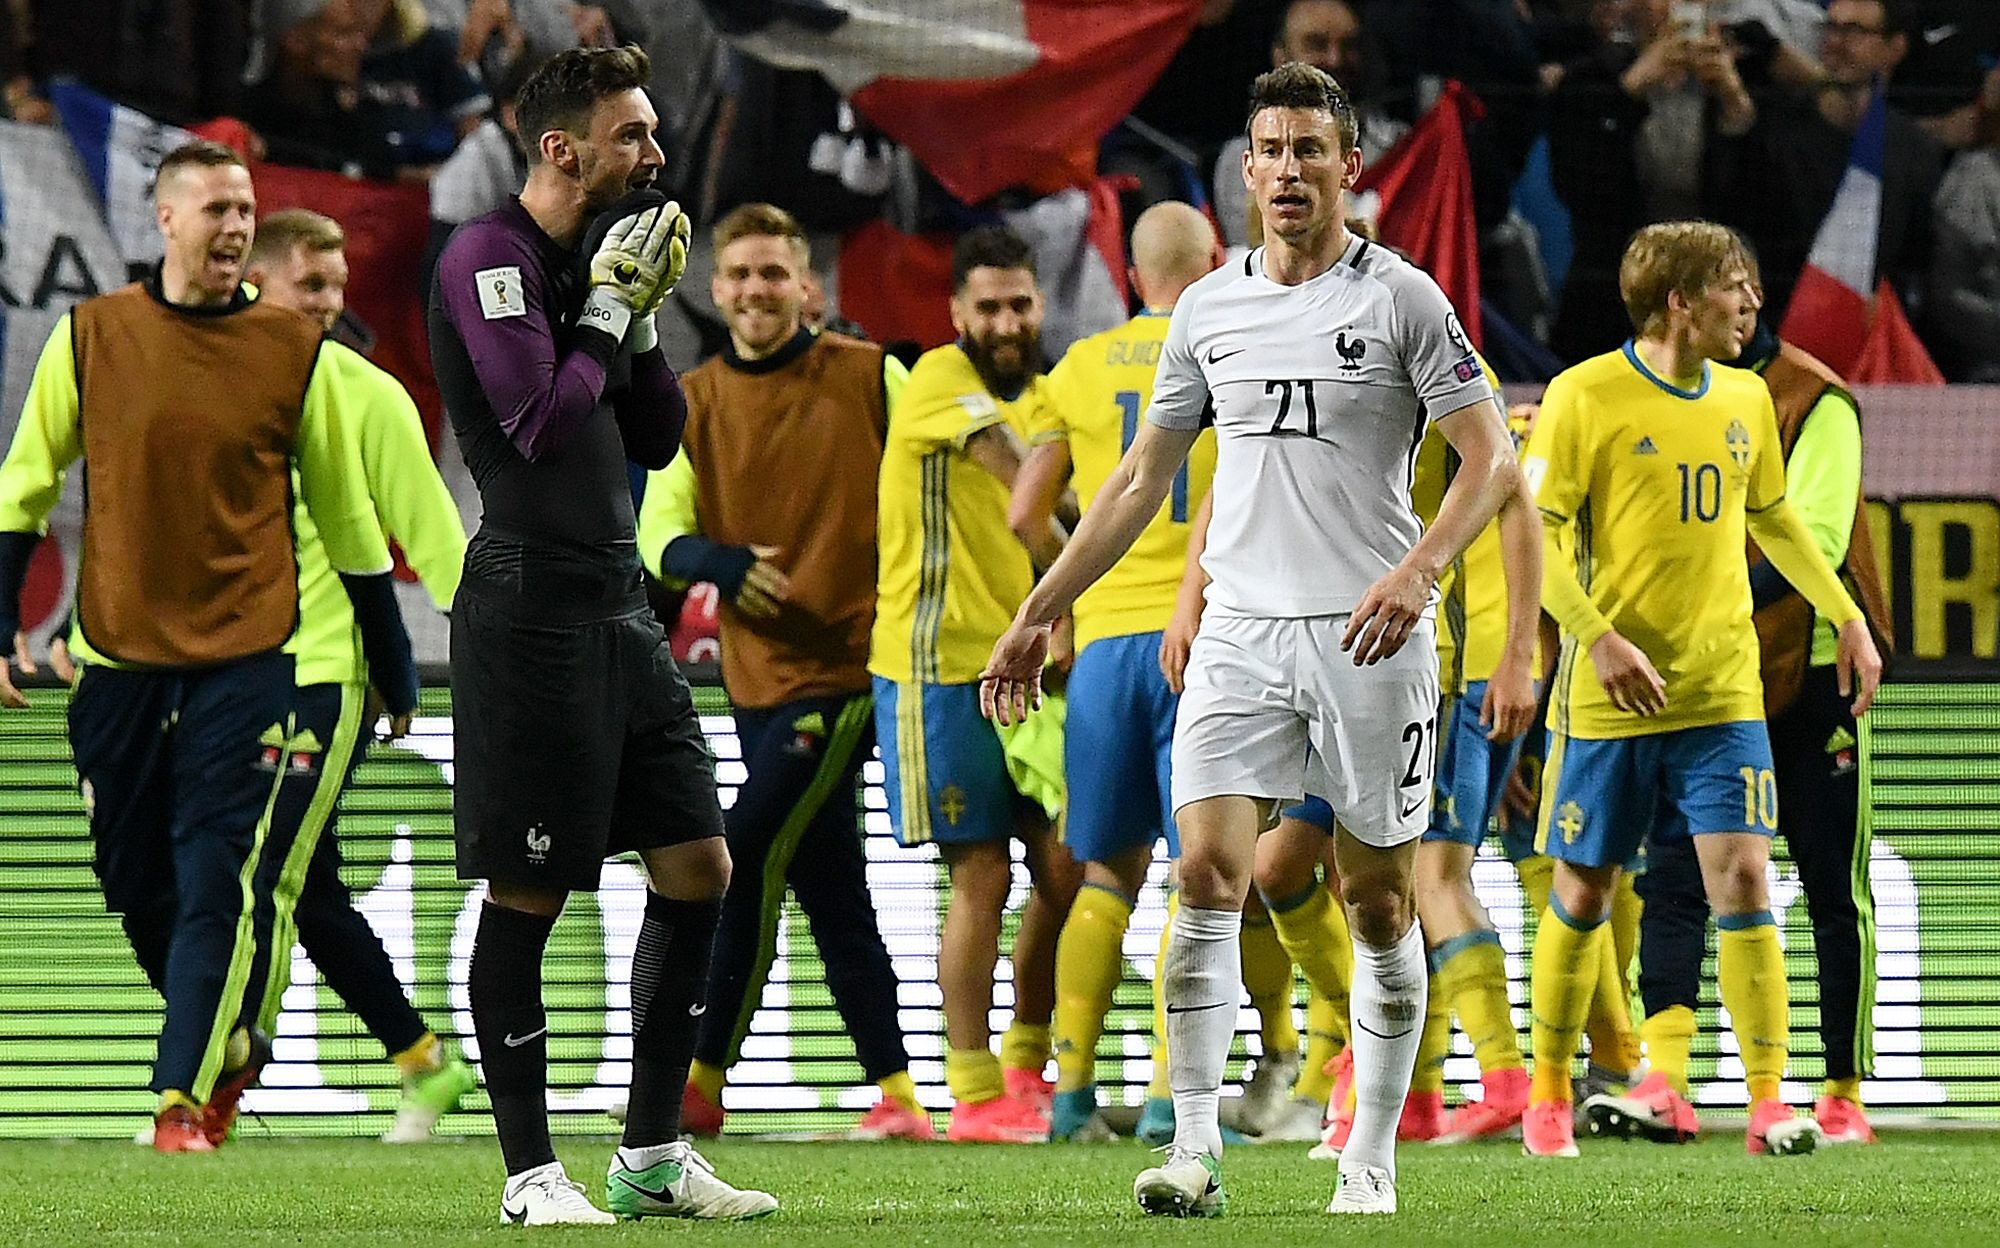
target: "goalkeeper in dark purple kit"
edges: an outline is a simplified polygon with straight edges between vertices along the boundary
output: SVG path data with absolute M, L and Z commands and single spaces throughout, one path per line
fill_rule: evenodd
M 459 876 L 487 881 L 468 983 L 476 1036 L 506 1169 L 501 1220 L 518 1224 L 593 1223 L 648 1216 L 742 1219 L 775 1211 L 771 1195 L 729 1187 L 679 1135 L 680 1102 L 705 997 L 711 946 L 730 870 L 710 758 L 687 688 L 644 593 L 626 462 L 663 469 L 676 453 L 686 408 L 651 319 L 686 265 L 688 218 L 650 186 L 662 162 L 644 52 L 631 48 L 566 50 L 535 72 L 516 97 L 517 129 L 530 169 L 519 199 L 458 228 L 442 252 L 429 305 L 430 347 L 447 412 L 484 505 L 450 623 L 456 740 L 455 819 Z M 542 953 L 569 891 L 596 889 L 605 857 L 629 850 L 641 856 L 651 886 L 632 964 L 632 1079 L 623 1139 L 608 1170 L 606 1214 L 567 1176 L 551 1148 L 546 1101 L 547 1018 L 541 992 Z

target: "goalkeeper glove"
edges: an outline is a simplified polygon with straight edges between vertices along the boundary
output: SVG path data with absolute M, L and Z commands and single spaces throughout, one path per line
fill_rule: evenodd
M 610 334 L 614 340 L 623 341 L 634 314 L 646 309 L 670 270 L 677 281 L 686 259 L 685 226 L 674 228 L 684 219 L 676 208 L 669 217 L 669 204 L 639 210 L 614 222 L 592 256 L 589 269 L 590 289 L 583 308 L 582 322 Z
M 658 346 L 658 334 L 654 317 L 668 295 L 676 286 L 685 269 L 691 228 L 689 218 L 679 208 L 677 202 L 669 201 L 664 208 L 665 217 L 671 222 L 666 267 L 652 297 L 639 309 L 631 330 L 629 341 L 634 355 L 643 355 Z
M 668 201 L 663 210 L 664 227 L 669 235 L 665 265 L 658 282 L 644 307 L 647 316 L 657 311 L 681 279 L 687 263 L 691 232 L 691 221 L 676 201 Z

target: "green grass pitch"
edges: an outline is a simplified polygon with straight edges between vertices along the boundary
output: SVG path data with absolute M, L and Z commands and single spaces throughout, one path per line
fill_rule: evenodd
M 947 1245 L 952 1248 L 1213 1244 L 1578 1245 L 1867 1245 L 1971 1247 L 2000 1240 L 2000 1134 L 1980 1132 L 1888 1133 L 1882 1147 L 1840 1149 L 1796 1159 L 1749 1158 L 1732 1130 L 1685 1148 L 1584 1140 L 1581 1160 L 1530 1161 L 1511 1143 L 1449 1150 L 1406 1145 L 1401 1160 L 1401 1214 L 1339 1221 L 1321 1212 L 1332 1191 L 1333 1167 L 1306 1160 L 1299 1146 L 1239 1147 L 1225 1158 L 1229 1214 L 1210 1223 L 1144 1219 L 1130 1201 L 1131 1179 L 1151 1158 L 1139 1145 L 988 1147 L 720 1142 L 705 1150 L 725 1177 L 774 1190 L 785 1203 L 776 1217 L 746 1226 L 665 1223 L 526 1231 L 498 1226 L 499 1159 L 490 1140 L 398 1149 L 367 1142 L 262 1140 L 250 1132 L 214 1157 L 160 1157 L 127 1143 L 0 1143 L 0 1242 L 39 1246 L 157 1244 L 248 1245 L 438 1245 L 603 1240 L 825 1246 Z M 568 1169 L 599 1198 L 612 1141 L 568 1136 L 559 1147 Z

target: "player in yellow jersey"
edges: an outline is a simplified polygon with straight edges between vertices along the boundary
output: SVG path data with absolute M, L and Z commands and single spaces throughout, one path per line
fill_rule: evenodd
M 1041 396 L 1038 374 L 1042 303 L 1028 247 L 1008 230 L 982 227 L 961 238 L 954 256 L 953 320 L 960 340 L 925 354 L 912 370 L 889 425 L 880 474 L 878 603 L 868 666 L 875 679 L 875 715 L 891 819 L 905 846 L 937 845 L 948 868 L 951 893 L 941 935 L 939 970 L 947 1033 L 946 1077 L 955 1101 L 947 1137 L 955 1141 L 1036 1142 L 1047 1137 L 1048 1060 L 1056 940 L 1079 874 L 1052 827 L 1062 801 L 1059 720 L 998 731 L 980 713 L 978 678 L 987 656 L 1034 583 L 1031 555 L 1008 527 L 1009 496 Z M 1012 879 L 1009 839 L 1022 839 L 1033 884 L 1013 949 L 1015 1018 L 997 1059 L 989 1049 L 989 1023 L 1002 916 Z M 1052 528 L 1036 536 L 1037 557 L 1052 560 L 1060 539 Z
M 1213 432 L 1200 436 L 1158 513 L 1116 567 L 1079 599 L 1073 611 L 1076 659 L 1068 681 L 1064 735 L 1067 800 L 1064 841 L 1083 868 L 1083 883 L 1065 921 L 1057 953 L 1054 1047 L 1059 1072 L 1050 1121 L 1053 1139 L 1109 1139 L 1096 1107 L 1095 1067 L 1098 1039 L 1120 975 L 1123 937 L 1160 836 L 1177 856 L 1169 793 L 1169 757 L 1177 699 L 1158 670 L 1157 655 L 1187 558 L 1189 519 L 1203 501 L 1215 468 Z M 1217 267 L 1221 250 L 1210 220 L 1184 203 L 1166 202 L 1150 207 L 1134 225 L 1132 278 L 1146 308 L 1125 324 L 1077 342 L 1045 379 L 1033 449 L 1015 485 L 1011 523 L 1024 540 L 1046 532 L 1066 479 L 1087 510 L 1140 428 L 1173 305 L 1186 287 Z
M 1839 630 L 1837 667 L 1841 692 L 1860 716 L 1871 702 L 1882 664 L 1864 619 L 1785 497 L 1784 466 L 1771 397 L 1756 375 L 1709 365 L 1738 355 L 1737 320 L 1756 297 L 1744 248 L 1733 232 L 1705 221 L 1649 225 L 1635 236 L 1621 261 L 1620 286 L 1636 334 L 1623 348 L 1568 369 L 1551 383 L 1523 466 L 1542 512 L 1548 556 L 1542 603 L 1565 633 L 1556 683 L 1537 846 L 1558 862 L 1533 952 L 1531 996 L 1536 1063 L 1523 1133 L 1531 1156 L 1575 1156 L 1570 1064 L 1608 940 L 1603 924 L 1622 865 L 1645 837 L 1692 836 L 1719 930 L 1719 987 L 1739 1040 L 1752 1109 L 1745 1145 L 1751 1153 L 1801 1153 L 1817 1145 L 1819 1128 L 1778 1099 L 1789 1039 L 1786 978 L 1766 883 L 1770 839 L 1778 821 L 1744 551 L 1746 529 L 1771 561 Z
M 1419 1067 L 1440 1094 L 1453 1012 L 1466 1034 L 1481 1072 L 1482 1097 L 1456 1109 L 1435 1140 L 1455 1144 L 1499 1135 L 1517 1126 L 1528 1104 L 1528 1076 L 1512 1017 L 1502 944 L 1473 886 L 1472 871 L 1479 845 L 1497 828 L 1500 849 L 1517 869 L 1529 908 L 1537 915 L 1545 908 L 1553 863 L 1533 849 L 1532 821 L 1525 836 L 1518 836 L 1502 805 L 1505 787 L 1525 754 L 1532 752 L 1538 772 L 1545 734 L 1540 722 L 1526 735 L 1508 741 L 1490 734 L 1481 714 L 1490 676 L 1497 669 L 1505 642 L 1505 599 L 1497 531 L 1489 527 L 1456 565 L 1442 605 L 1440 742 L 1431 826 L 1424 836 L 1418 859 L 1418 899 L 1435 985 Z M 1626 994 L 1613 959 L 1604 959 L 1588 1022 L 1594 1086 L 1623 1088 L 1631 1083 L 1639 1057 Z M 1520 404 L 1509 412 L 1510 430 L 1518 443 L 1526 443 L 1538 408 Z M 1545 674 L 1554 661 L 1555 632 L 1544 617 L 1543 651 L 1533 669 Z

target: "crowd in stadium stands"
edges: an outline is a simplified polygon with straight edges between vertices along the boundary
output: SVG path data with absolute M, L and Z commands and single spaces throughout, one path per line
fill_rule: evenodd
M 1881 79 L 1889 101 L 1876 272 L 1894 285 L 1929 350 L 1950 379 L 1991 379 L 2000 324 L 2000 6 L 1967 0 L 1211 0 L 1165 73 L 1101 147 L 1101 169 L 1138 177 L 1123 203 L 1127 225 L 1151 201 L 1206 196 L 1230 245 L 1250 241 L 1240 178 L 1242 89 L 1272 62 L 1298 58 L 1331 71 L 1355 93 L 1366 158 L 1376 159 L 1426 111 L 1448 78 L 1465 82 L 1482 104 L 1468 134 L 1486 303 L 1549 352 L 1541 372 L 1617 344 L 1616 259 L 1630 233 L 1647 222 L 1699 214 L 1737 227 L 1759 251 L 1772 312 L 1781 312 L 1846 168 L 1851 140 Z M 775 68 L 728 44 L 715 25 L 751 31 L 787 6 L 661 3 L 649 0 L 224 0 L 82 6 L 50 0 L 0 2 L 0 76 L 9 115 L 26 122 L 54 121 L 43 84 L 66 74 L 161 119 L 185 123 L 227 114 L 246 121 L 271 160 L 430 183 L 440 232 L 493 206 L 518 186 L 524 167 L 509 137 L 511 94 L 528 68 L 564 46 L 636 42 L 650 49 L 669 188 L 704 226 L 740 202 L 769 201 L 791 210 L 817 237 L 881 216 L 962 227 L 1001 205 L 956 205 L 813 71 Z M 704 358 L 721 345 L 721 322 L 700 292 L 678 300 L 695 324 L 681 342 Z

